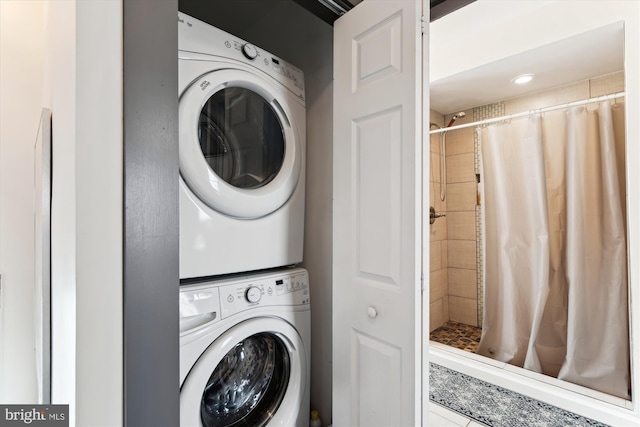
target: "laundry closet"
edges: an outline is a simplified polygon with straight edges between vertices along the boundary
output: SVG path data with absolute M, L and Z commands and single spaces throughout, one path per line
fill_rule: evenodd
M 322 420 L 330 420 L 331 414 L 331 250 L 332 186 L 332 152 L 333 30 L 331 26 L 293 1 L 226 1 L 220 0 L 205 2 L 188 0 L 179 2 L 179 11 L 227 32 L 279 57 L 303 71 L 306 102 L 306 191 L 304 245 L 304 258 L 301 266 L 309 270 L 309 283 L 311 299 L 311 312 L 313 329 L 311 350 L 311 408 L 318 410 Z

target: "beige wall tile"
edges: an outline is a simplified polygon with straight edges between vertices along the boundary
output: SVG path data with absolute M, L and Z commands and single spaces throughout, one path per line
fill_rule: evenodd
M 443 311 L 444 321 L 446 322 L 450 320 L 449 300 L 449 297 L 447 296 L 442 299 L 443 303 Z
M 448 241 L 446 240 L 441 242 L 441 262 L 442 268 L 447 268 L 448 266 Z
M 590 97 L 595 97 L 625 91 L 624 72 L 620 70 L 620 72 L 611 74 L 593 79 L 590 80 Z
M 433 185 L 430 184 L 430 199 L 431 201 L 430 206 L 433 206 L 437 212 L 447 212 L 446 198 L 443 202 L 440 197 L 440 186 L 438 182 Z
M 432 272 L 438 270 L 442 268 L 442 260 L 441 241 L 431 241 L 429 250 L 430 258 L 430 271 Z
M 430 273 L 429 277 L 430 301 L 431 302 L 441 299 L 448 295 L 447 273 L 447 269 L 441 269 Z
M 450 320 L 474 326 L 477 326 L 477 301 L 473 299 L 450 296 L 449 299 L 449 310 Z
M 434 301 L 430 303 L 429 312 L 430 321 L 429 326 L 430 333 L 444 324 L 446 320 L 444 314 L 444 303 L 443 299 L 439 299 L 441 300 Z
M 589 96 L 589 81 L 583 81 L 572 85 L 564 86 L 564 87 L 543 92 L 539 96 L 538 101 L 540 104 L 535 108 L 542 108 L 550 106 L 559 105 L 564 103 L 577 101 L 587 99 Z
M 449 295 L 454 296 L 472 299 L 477 299 L 478 294 L 477 289 L 476 270 L 472 270 L 453 268 L 448 268 L 448 279 Z
M 456 211 L 471 211 L 475 210 L 477 198 L 477 185 L 474 181 L 469 183 L 455 183 L 447 185 L 447 212 Z
M 447 239 L 447 221 L 446 217 L 437 218 L 433 224 L 429 224 L 429 235 L 430 241 L 441 241 Z
M 447 213 L 447 235 L 450 240 L 476 240 L 475 211 L 452 211 Z
M 434 182 L 439 183 L 441 179 L 440 176 L 440 155 L 435 153 L 431 153 L 430 158 L 430 163 L 429 182 Z
M 457 268 L 475 270 L 476 268 L 476 241 L 456 240 L 448 240 L 448 268 Z
M 446 152 L 447 156 L 474 152 L 474 129 L 470 127 L 451 131 L 446 133 Z
M 520 97 L 510 99 L 505 101 L 505 114 L 513 114 L 535 109 L 542 108 L 585 99 L 589 98 L 589 81 L 585 80 L 577 83 L 545 91 L 538 92 Z
M 440 152 L 440 135 L 442 134 L 432 134 L 434 135 L 430 135 L 430 152 L 439 154 Z
M 447 171 L 447 183 L 476 182 L 475 173 L 474 153 L 465 153 L 463 154 L 447 156 L 447 163 L 446 167 Z

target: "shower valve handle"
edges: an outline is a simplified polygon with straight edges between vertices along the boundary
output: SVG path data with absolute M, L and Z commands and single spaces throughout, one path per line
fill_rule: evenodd
M 436 212 L 434 208 L 435 207 L 430 207 L 430 224 L 433 224 L 437 218 L 444 217 L 446 216 L 446 214 L 442 212 Z

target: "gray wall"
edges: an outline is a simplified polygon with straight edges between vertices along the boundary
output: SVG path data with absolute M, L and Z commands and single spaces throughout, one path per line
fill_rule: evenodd
M 291 0 L 246 0 L 233 2 L 221 0 L 205 2 L 195 0 L 183 1 L 178 4 L 181 11 L 211 24 L 246 40 L 292 63 L 304 71 L 307 100 L 307 161 L 305 239 L 303 267 L 308 268 L 311 288 L 312 334 L 311 358 L 312 362 L 311 387 L 311 408 L 319 411 L 324 426 L 331 422 L 331 366 L 332 268 L 332 166 L 333 40 L 333 30 L 331 26 L 320 20 Z
M 123 0 L 124 90 L 124 290 L 124 426 L 179 426 L 179 361 L 178 294 L 179 279 L 178 264 L 178 113 L 177 86 L 177 0 Z

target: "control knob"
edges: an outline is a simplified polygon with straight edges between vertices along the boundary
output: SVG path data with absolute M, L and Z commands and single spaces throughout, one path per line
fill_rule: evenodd
M 256 58 L 258 56 L 258 52 L 256 48 L 252 45 L 248 43 L 247 43 L 242 46 L 242 52 L 247 58 L 252 60 Z
M 245 294 L 245 298 L 247 302 L 252 303 L 257 303 L 260 301 L 262 294 L 261 290 L 257 287 L 255 286 L 251 286 L 246 290 Z

